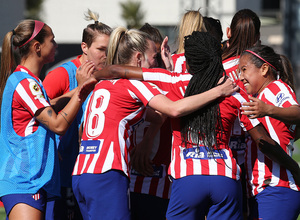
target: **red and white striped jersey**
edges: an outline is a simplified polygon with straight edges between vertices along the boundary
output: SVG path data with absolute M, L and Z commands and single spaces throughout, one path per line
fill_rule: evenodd
M 174 66 L 174 68 L 173 72 L 180 73 L 187 73 L 186 64 L 186 59 L 184 55 L 184 53 L 179 53 L 181 54 L 173 54 L 172 57 L 173 62 Z
M 223 64 L 224 70 L 226 71 L 226 75 L 230 77 L 234 82 L 240 81 L 239 79 L 238 70 L 239 60 L 239 56 L 237 57 L 232 57 L 227 59 L 222 62 Z
M 255 144 L 248 144 L 248 148 L 246 152 L 246 163 L 247 177 L 249 182 L 252 187 L 251 192 L 251 196 L 256 195 L 262 191 L 263 191 L 266 186 L 277 186 L 290 188 L 299 192 L 300 187 L 296 185 L 291 173 L 289 171 L 267 157 L 257 148 Z M 267 130 L 273 140 L 277 142 L 288 155 L 292 156 L 294 138 L 296 125 L 289 125 L 268 116 L 259 118 L 259 120 Z M 295 94 L 289 86 L 280 80 L 276 80 L 269 84 L 257 97 L 268 104 L 285 108 L 294 105 L 298 105 Z
M 129 172 L 130 158 L 129 153 L 131 144 L 130 141 L 131 136 L 135 129 L 144 121 L 143 117 L 145 108 L 151 98 L 160 93 L 157 87 L 149 83 L 133 80 L 120 79 L 118 80 L 107 80 L 101 81 L 96 85 L 91 97 L 88 101 L 84 117 L 84 127 L 80 149 L 72 175 L 79 175 L 85 173 L 102 173 L 112 169 L 121 170 L 129 177 Z
M 237 117 L 232 128 L 230 142 L 229 140 L 229 145 L 232 150 L 232 152 L 238 163 L 239 164 L 243 164 L 245 161 L 245 151 L 247 146 L 246 145 L 246 139 L 248 136 L 247 132 L 246 132 L 241 128 L 239 118 Z M 237 57 L 232 57 L 227 59 L 223 61 L 223 66 L 227 76 L 231 78 L 239 87 L 245 91 L 246 91 L 243 84 L 239 79 L 238 69 L 239 61 L 239 56 Z
M 148 194 L 166 199 L 170 199 L 171 183 L 168 176 L 168 167 L 171 160 L 171 156 L 172 134 L 170 120 L 168 117 L 153 140 L 153 145 L 150 157 L 150 159 L 153 163 L 154 175 L 145 177 L 141 175 L 134 170 L 131 170 L 130 191 L 132 192 Z M 137 128 L 133 136 L 133 145 L 136 145 L 141 142 L 150 124 L 150 122 L 145 121 L 142 125 Z
M 249 101 L 247 94 L 242 89 L 241 92 L 237 92 L 230 96 L 220 100 L 221 115 L 224 132 L 221 138 L 218 139 L 221 150 L 220 152 L 215 151 L 213 156 L 207 152 L 205 147 L 194 147 L 190 146 L 186 148 L 181 146 L 180 119 L 172 119 L 173 140 L 172 147 L 171 163 L 169 167 L 169 174 L 174 178 L 180 178 L 189 175 L 220 175 L 227 176 L 234 179 L 239 179 L 240 169 L 236 162 L 228 145 L 228 143 L 231 131 L 232 125 L 236 117 L 239 116 L 243 126 L 247 131 L 259 124 L 258 119 L 251 120 L 246 116 L 238 114 L 242 102 Z M 190 81 L 186 79 L 188 75 L 190 80 L 191 76 L 190 74 L 184 74 L 171 73 L 165 70 L 143 69 L 143 76 L 145 80 L 152 82 L 159 86 L 164 91 L 168 92 L 167 96 L 174 101 L 183 98 L 187 84 Z M 154 72 L 156 74 L 150 74 Z
M 24 137 L 35 132 L 38 129 L 39 123 L 34 116 L 37 110 L 46 107 L 50 106 L 50 105 L 45 98 L 39 85 L 32 79 L 28 78 L 21 81 L 17 86 L 13 96 L 12 107 L 13 110 L 12 113 L 13 128 L 17 134 Z M 19 65 L 14 72 L 18 72 L 19 71 L 28 73 L 31 76 L 35 78 L 42 84 L 40 79 L 37 77 L 25 67 Z
M 192 75 L 188 73 L 182 73 L 170 72 L 164 69 L 149 69 L 143 68 L 143 78 L 145 81 L 150 82 L 156 85 L 162 90 L 164 94 L 166 94 L 170 91 L 174 90 L 178 91 L 179 94 L 182 94 L 178 97 L 183 97 L 187 86 L 189 82 L 192 77 Z
M 168 173 L 175 179 L 190 175 L 216 175 L 225 176 L 234 179 L 240 179 L 240 169 L 228 145 L 232 126 L 237 116 L 240 117 L 241 124 L 245 130 L 249 130 L 259 124 L 258 120 L 251 120 L 247 117 L 240 114 L 239 108 L 241 107 L 241 103 L 248 100 L 247 94 L 242 91 L 233 94 L 233 95 L 220 100 L 220 107 L 223 130 L 222 139 L 219 131 L 218 138 L 218 145 L 221 150 L 219 151 L 215 150 L 212 156 L 203 145 L 203 147 L 197 147 L 192 145 L 187 147 L 181 146 L 181 136 L 180 132 L 179 119 L 176 120 L 178 126 L 173 126 L 173 139 L 172 158 Z

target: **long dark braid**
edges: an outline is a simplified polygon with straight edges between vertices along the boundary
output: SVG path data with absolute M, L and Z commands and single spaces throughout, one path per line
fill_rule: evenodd
M 184 96 L 186 97 L 204 92 L 216 86 L 224 71 L 222 64 L 221 53 L 221 44 L 207 32 L 194 32 L 190 35 L 185 37 L 185 54 L 188 70 L 193 76 L 189 83 Z M 197 145 L 205 145 L 212 151 L 214 144 L 218 150 L 217 141 L 217 136 L 218 132 L 223 133 L 223 131 L 218 100 L 215 101 L 204 107 L 188 115 L 181 118 L 181 129 L 182 141 L 186 147 L 188 143 L 192 142 Z M 217 131 L 218 126 L 221 130 Z

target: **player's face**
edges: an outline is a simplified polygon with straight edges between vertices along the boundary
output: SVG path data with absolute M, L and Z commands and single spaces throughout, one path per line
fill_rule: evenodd
M 45 27 L 46 33 L 47 31 L 47 35 L 44 40 L 44 41 L 41 45 L 41 55 L 45 64 L 48 63 L 53 62 L 55 57 L 55 53 L 56 51 L 57 45 L 54 39 L 54 35 L 51 28 L 50 27 L 46 25 Z
M 88 47 L 86 53 L 88 61 L 93 61 L 96 69 L 100 69 L 104 67 L 105 66 L 106 58 L 106 51 L 109 41 L 109 36 L 104 34 L 99 34 L 95 39 L 89 48 Z
M 261 92 L 264 88 L 266 83 L 266 79 L 262 73 L 262 68 L 257 68 L 252 62 L 250 58 L 250 55 L 243 55 L 240 59 L 239 63 L 239 67 L 240 75 L 239 77 L 242 82 L 243 83 L 248 94 L 257 94 Z
M 150 40 L 147 40 L 148 44 L 148 48 L 145 53 L 145 55 L 141 61 L 141 67 L 147 68 L 151 68 L 158 67 L 157 58 L 157 51 L 156 46 L 154 42 Z

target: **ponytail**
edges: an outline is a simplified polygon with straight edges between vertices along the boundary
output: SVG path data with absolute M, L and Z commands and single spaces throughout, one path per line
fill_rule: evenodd
M 107 25 L 98 21 L 99 17 L 99 14 L 91 11 L 89 8 L 85 15 L 85 20 L 89 21 L 90 20 L 94 20 L 94 24 L 90 24 L 83 30 L 82 41 L 86 43 L 89 48 L 97 36 L 98 34 L 102 34 L 110 36 L 112 29 Z
M 280 55 L 282 66 L 282 71 L 280 77 L 281 80 L 286 83 L 292 88 L 295 93 L 294 77 L 293 70 L 291 63 L 287 57 L 283 55 Z
M 12 43 L 13 37 L 13 32 L 11 31 L 5 35 L 2 46 L 1 61 L 0 83 L 0 102 L 2 102 L 2 97 L 4 88 L 7 80 L 12 71 L 16 66 L 16 62 L 13 53 L 13 47 Z
M 150 36 L 147 33 L 134 29 L 127 30 L 126 28 L 122 27 L 118 27 L 112 32 L 109 43 L 108 47 L 107 60 L 106 58 L 107 64 L 107 65 L 114 64 L 127 64 L 131 61 L 133 54 L 137 51 L 145 55 L 145 53 L 148 48 L 148 44 L 147 40 L 151 40 Z
M 5 35 L 2 46 L 1 60 L 0 81 L 0 101 L 2 101 L 2 97 L 4 88 L 7 80 L 10 75 L 19 63 L 19 60 L 25 58 L 29 55 L 30 47 L 35 39 L 37 42 L 43 43 L 46 36 L 47 36 L 47 32 L 45 29 L 46 25 L 42 22 L 33 20 L 24 20 L 19 23 L 17 27 Z M 38 28 L 35 29 L 37 23 L 44 25 L 37 25 Z
M 107 52 L 106 65 L 119 64 L 118 59 L 119 61 L 118 57 L 117 52 L 120 41 L 120 39 L 124 36 L 127 31 L 127 29 L 123 27 L 117 27 L 112 33 L 110 37 L 110 40 L 108 45 Z

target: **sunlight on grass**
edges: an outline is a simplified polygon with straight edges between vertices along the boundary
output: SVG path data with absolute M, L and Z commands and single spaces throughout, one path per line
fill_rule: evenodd
M 0 207 L 0 220 L 5 220 L 6 218 L 6 216 L 5 211 L 3 207 Z

